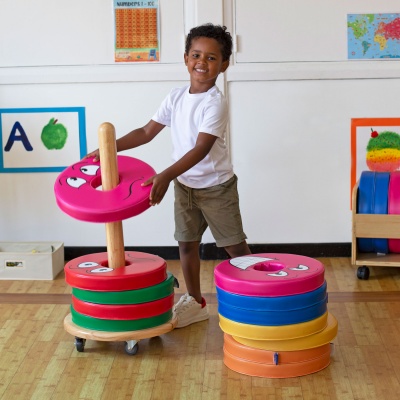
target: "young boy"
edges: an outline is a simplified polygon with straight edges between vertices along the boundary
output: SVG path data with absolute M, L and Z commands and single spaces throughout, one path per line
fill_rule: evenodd
M 174 181 L 175 195 L 175 238 L 179 244 L 180 258 L 187 291 L 173 308 L 179 320 L 176 327 L 180 328 L 209 318 L 207 307 L 200 288 L 200 268 L 199 245 L 205 229 L 209 226 L 218 247 L 224 247 L 231 258 L 250 254 L 242 226 L 237 188 L 237 180 L 230 162 L 225 141 L 225 133 L 228 120 L 228 109 L 226 100 L 215 84 L 219 74 L 226 71 L 232 51 L 232 37 L 225 27 L 206 24 L 191 29 L 186 40 L 184 59 L 190 78 L 190 84 L 184 87 L 172 89 L 150 121 L 144 126 L 134 130 L 116 141 L 117 151 L 127 150 L 149 142 L 166 126 L 170 126 L 173 145 L 173 164 L 148 180 L 143 185 L 153 184 L 150 196 L 150 205 L 157 205 L 162 201 L 171 181 Z M 98 150 L 87 155 L 98 159 Z

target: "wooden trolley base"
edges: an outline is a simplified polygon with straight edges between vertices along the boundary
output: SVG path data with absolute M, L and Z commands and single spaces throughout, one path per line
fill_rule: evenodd
M 172 319 L 166 323 L 152 328 L 134 331 L 114 332 L 90 330 L 76 325 L 72 320 L 72 315 L 69 313 L 64 320 L 64 327 L 67 332 L 75 336 L 75 345 L 78 352 L 83 352 L 86 340 L 87 339 L 98 341 L 126 341 L 125 352 L 130 355 L 136 354 L 138 350 L 138 342 L 142 339 L 150 338 L 162 335 L 171 331 L 176 327 L 178 321 L 175 313 L 173 313 Z
M 357 238 L 375 238 L 400 239 L 400 215 L 366 214 L 359 214 L 356 212 L 357 208 L 357 195 L 359 182 L 353 187 L 352 198 L 352 247 L 351 262 L 353 266 L 358 266 L 357 275 L 359 279 L 369 279 L 369 271 L 368 266 L 400 267 L 400 254 L 390 254 L 362 253 L 358 251 Z

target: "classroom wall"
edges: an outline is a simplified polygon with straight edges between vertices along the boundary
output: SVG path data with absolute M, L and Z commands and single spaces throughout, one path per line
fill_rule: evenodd
M 224 23 L 235 36 L 235 49 L 230 68 L 218 81 L 218 85 L 226 94 L 231 112 L 228 137 L 231 154 L 239 180 L 239 188 L 244 224 L 249 243 L 330 243 L 351 241 L 350 179 L 350 118 L 399 116 L 400 64 L 397 60 L 348 61 L 346 43 L 346 13 L 399 12 L 394 0 L 386 0 L 380 4 L 372 0 L 321 2 L 317 0 L 266 2 L 262 0 L 205 0 L 199 1 L 161 0 L 161 62 L 156 64 L 122 65 L 113 62 L 113 33 L 112 2 L 108 0 L 53 2 L 49 0 L 14 2 L 10 0 L 0 0 L 0 108 L 59 107 L 85 107 L 88 150 L 97 148 L 97 128 L 104 120 L 113 123 L 119 136 L 148 121 L 170 89 L 187 83 L 187 74 L 183 65 L 184 35 L 191 26 L 205 22 Z M 64 214 L 56 205 L 52 189 L 58 173 L 0 173 L 0 241 L 63 241 L 66 246 L 105 246 L 105 230 L 103 225 L 78 221 Z M 173 246 L 173 192 L 171 186 L 163 203 L 123 223 L 125 246 Z M 171 150 L 169 132 L 166 128 L 151 144 L 126 153 L 141 159 L 160 171 L 169 165 Z M 205 243 L 214 241 L 208 230 L 203 239 Z

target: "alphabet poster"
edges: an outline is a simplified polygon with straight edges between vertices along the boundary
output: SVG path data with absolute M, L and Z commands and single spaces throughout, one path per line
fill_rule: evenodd
M 23 172 L 59 172 L 83 157 L 87 151 L 86 144 L 85 109 L 81 107 L 69 108 L 37 108 L 15 109 L 0 109 L 0 143 L 1 147 L 0 158 L 0 172 L 6 173 Z
M 150 62 L 159 61 L 159 35 L 158 0 L 148 1 L 120 1 L 114 0 L 115 28 L 115 62 Z

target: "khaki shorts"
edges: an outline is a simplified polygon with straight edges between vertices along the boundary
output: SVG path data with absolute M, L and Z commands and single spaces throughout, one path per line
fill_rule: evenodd
M 207 227 L 209 227 L 218 247 L 224 247 L 238 244 L 242 242 L 247 238 L 243 230 L 242 221 L 239 206 L 239 198 L 237 188 L 237 177 L 235 175 L 225 183 L 204 189 L 192 189 L 182 184 L 175 179 L 174 183 L 175 191 L 175 234 L 174 236 L 177 241 L 186 242 L 201 241 L 202 236 Z

